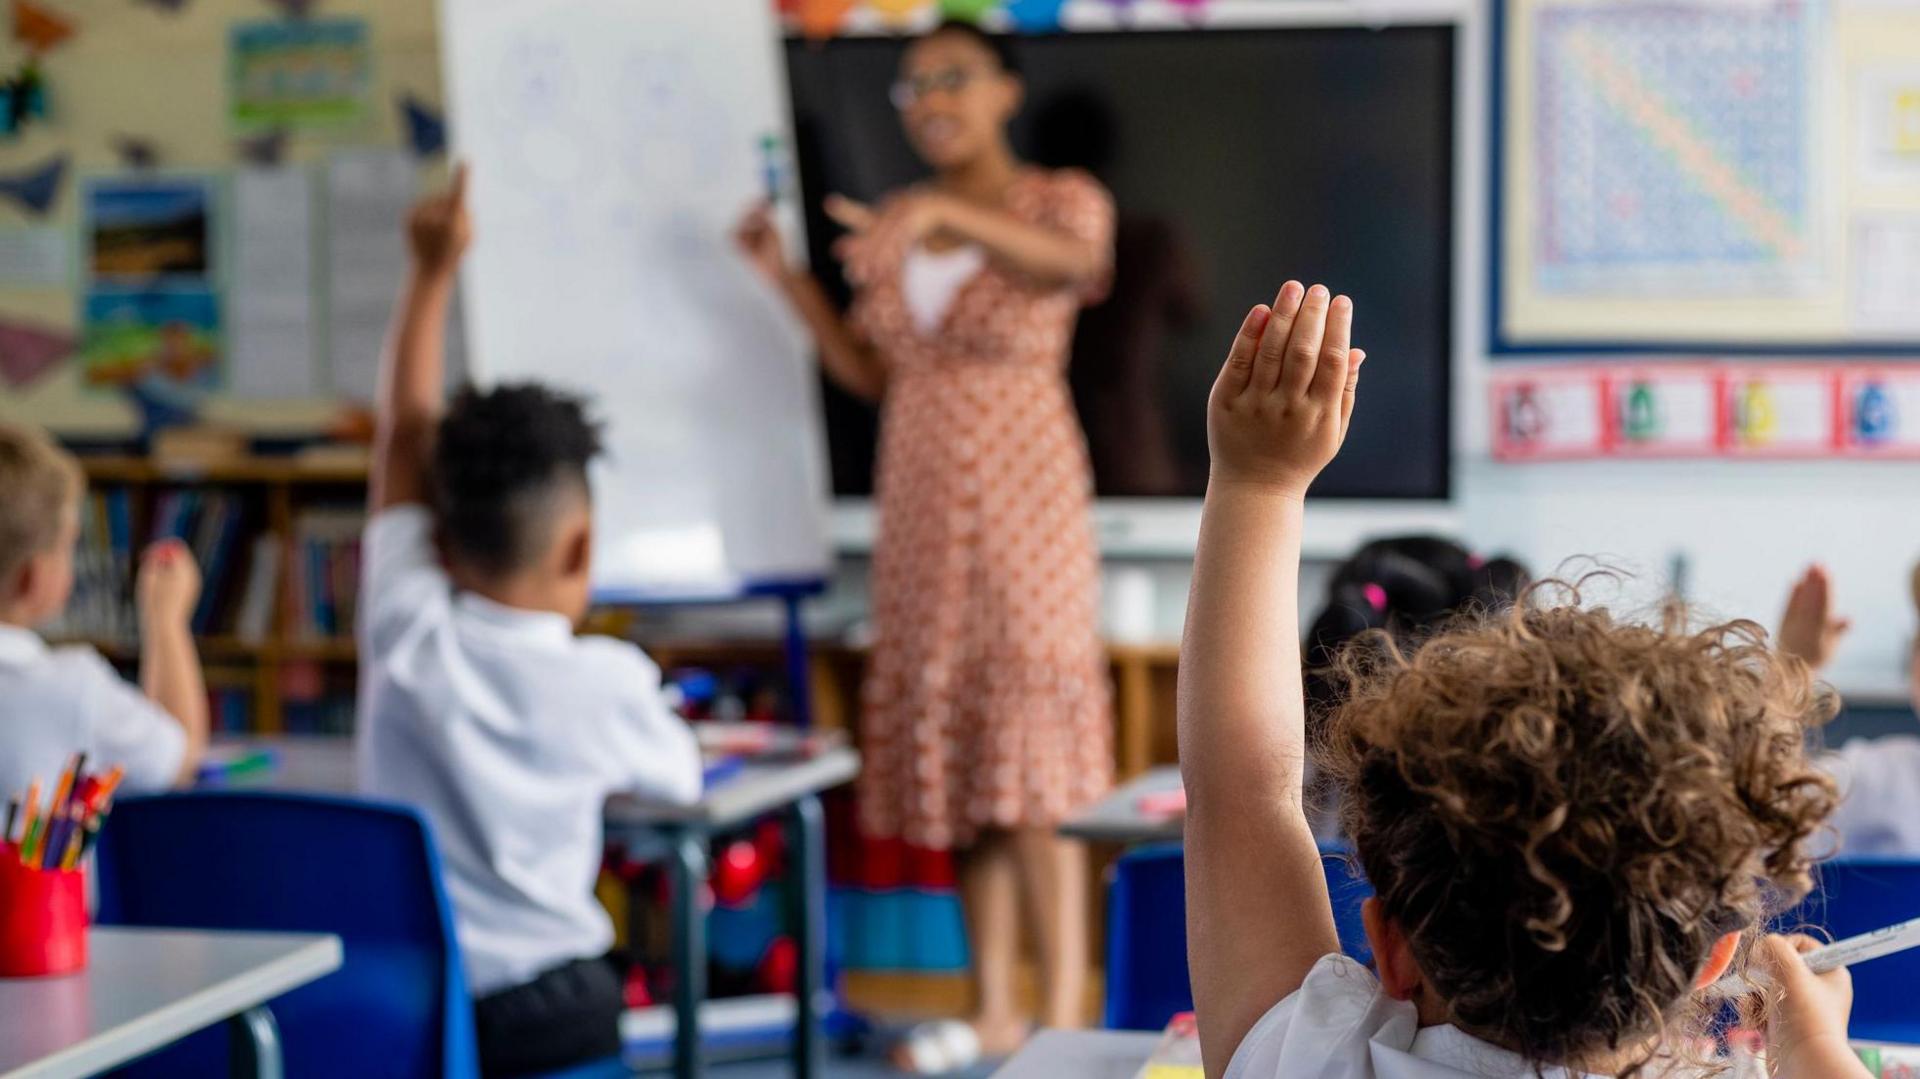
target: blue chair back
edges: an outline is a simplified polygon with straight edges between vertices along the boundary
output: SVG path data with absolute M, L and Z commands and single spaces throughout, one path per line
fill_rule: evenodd
M 1818 867 L 1816 888 L 1806 901 L 1776 924 L 1784 931 L 1822 931 L 1833 939 L 1850 937 L 1920 917 L 1920 859 L 1876 858 L 1841 858 Z M 1920 1042 L 1920 999 L 1912 990 L 1920 981 L 1920 950 L 1909 950 L 1859 964 L 1851 969 L 1854 999 L 1849 1035 L 1858 1040 L 1910 1043 Z
M 98 844 L 99 924 L 108 925 L 333 933 L 343 941 L 343 966 L 337 972 L 273 1001 L 289 1079 L 339 1076 L 470 1079 L 478 1073 L 471 1007 L 436 848 L 423 818 L 409 808 L 320 796 L 272 793 L 200 792 L 131 799 L 118 803 Z M 225 1032 L 216 1028 L 135 1064 L 129 1074 L 160 1076 L 225 1074 L 227 1058 Z
M 1193 1008 L 1187 964 L 1183 847 L 1173 843 L 1138 847 L 1123 854 L 1114 865 L 1108 886 L 1104 1026 L 1115 1029 L 1159 1030 L 1176 1014 Z M 1342 951 L 1363 963 L 1372 963 L 1360 915 L 1360 903 L 1373 892 L 1349 861 L 1345 847 L 1322 844 L 1321 853 Z

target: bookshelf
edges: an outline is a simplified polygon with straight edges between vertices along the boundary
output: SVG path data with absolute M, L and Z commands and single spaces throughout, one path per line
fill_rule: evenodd
M 137 456 L 81 456 L 92 499 L 110 495 L 122 501 L 125 537 L 118 555 L 86 549 L 100 538 L 84 530 L 75 605 L 85 605 L 87 589 L 125 607 L 114 633 L 88 627 L 52 634 L 56 639 L 86 643 L 130 670 L 139 655 L 131 624 L 132 561 L 161 525 L 169 498 L 188 490 L 231 507 L 237 518 L 226 557 L 213 567 L 190 536 L 213 596 L 204 625 L 196 627 L 196 638 L 214 701 L 216 726 L 259 733 L 349 733 L 358 652 L 351 636 L 350 595 L 324 634 L 302 612 L 308 605 L 295 565 L 316 521 L 330 542 L 356 543 L 364 510 L 367 468 L 364 458 L 330 451 L 324 457 L 241 457 L 200 461 L 169 461 Z M 1114 691 L 1116 764 L 1122 778 L 1175 759 L 1173 717 L 1178 645 L 1112 643 L 1108 647 Z M 812 713 L 822 726 L 852 729 L 856 724 L 867 649 L 837 641 L 815 641 L 810 652 Z M 778 640 L 640 640 L 662 669 L 764 667 L 778 670 L 783 660 Z M 276 551 L 272 572 L 263 575 L 265 614 L 248 633 L 236 625 L 262 540 Z M 634 621 L 628 612 L 598 609 L 589 616 L 589 631 L 633 638 Z M 339 583 L 349 592 L 357 578 L 356 557 Z
M 90 644 L 112 661 L 131 668 L 139 656 L 132 609 L 132 583 L 139 552 L 156 538 L 173 534 L 193 547 L 204 577 L 203 602 L 195 617 L 196 640 L 207 674 L 216 728 L 268 733 L 296 730 L 344 734 L 351 714 L 356 653 L 351 635 L 353 586 L 358 574 L 358 532 L 364 517 L 366 466 L 363 454 L 330 452 L 320 457 L 238 457 L 204 460 L 169 460 L 135 456 L 84 455 L 80 459 L 88 480 L 74 601 L 51 637 Z

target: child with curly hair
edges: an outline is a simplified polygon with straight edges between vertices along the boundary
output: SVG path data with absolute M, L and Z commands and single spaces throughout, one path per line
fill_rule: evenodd
M 1189 961 L 1208 1076 L 1350 1079 L 1365 1077 L 1699 1074 L 1711 1064 L 1690 1059 L 1711 1006 L 1703 989 L 1751 963 L 1775 992 L 1766 1019 L 1770 1065 L 1783 1076 L 1865 1076 L 1844 1035 L 1852 994 L 1845 970 L 1814 976 L 1798 956 L 1812 941 L 1761 934 L 1765 918 L 1809 889 L 1806 843 L 1834 806 L 1833 784 L 1803 755 L 1803 732 L 1832 711 L 1798 664 L 1777 658 L 1751 622 L 1688 632 L 1677 613 L 1657 627 L 1625 623 L 1600 610 L 1529 603 L 1445 630 L 1404 651 L 1387 640 L 1349 654 L 1345 700 L 1329 720 L 1327 762 L 1339 782 L 1344 828 L 1376 893 L 1362 911 L 1378 972 L 1341 957 L 1325 881 L 1303 806 L 1305 740 L 1296 592 L 1304 493 L 1344 440 L 1364 354 L 1350 347 L 1351 302 L 1292 282 L 1246 317 L 1211 395 L 1208 424 L 1212 465 L 1180 668 L 1179 741 L 1185 783 Z

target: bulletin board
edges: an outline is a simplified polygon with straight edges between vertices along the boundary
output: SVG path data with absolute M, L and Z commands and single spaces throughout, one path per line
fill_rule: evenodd
M 1879 0 L 1495 0 L 1490 344 L 1494 353 L 1632 351 L 1920 355 L 1920 5 Z
M 433 0 L 10 0 L 0 51 L 0 180 L 0 418 L 31 420 L 72 438 L 125 438 L 157 416 L 191 415 L 264 433 L 313 432 L 345 402 L 371 395 L 385 326 L 405 265 L 402 216 L 422 185 L 444 168 L 440 62 Z

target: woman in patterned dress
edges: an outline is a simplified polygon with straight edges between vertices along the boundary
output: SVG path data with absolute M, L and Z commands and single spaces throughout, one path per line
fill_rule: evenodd
M 1092 489 L 1086 446 L 1064 378 L 1078 309 L 1103 291 L 1111 268 L 1113 209 L 1107 193 L 1089 175 L 1023 165 L 1012 153 L 1004 132 L 1021 101 L 1021 84 L 999 42 L 964 24 L 947 24 L 917 40 L 905 52 L 893 95 L 912 143 L 933 178 L 896 192 L 871 209 L 836 196 L 826 207 L 850 231 L 835 247 L 857 294 L 845 319 L 807 271 L 788 266 L 765 206 L 747 216 L 737 239 L 809 326 L 830 378 L 883 408 L 876 481 L 879 525 L 873 559 L 873 659 L 864 689 L 861 737 L 867 763 L 859 790 L 863 824 L 870 834 L 957 853 L 975 959 L 973 1050 L 995 1053 L 1016 1048 L 1029 1029 L 1013 987 L 1022 921 L 1037 941 L 1044 977 L 1044 1014 L 1048 1026 L 1079 1026 L 1086 968 L 1086 867 L 1079 845 L 1057 838 L 1055 827 L 1110 787 L 1113 738 L 1104 652 L 1097 631 L 1098 558 L 1088 508 Z M 965 1059 L 966 1048 L 944 1033 L 948 1058 Z M 920 1070 L 952 1063 L 937 1046 Z

